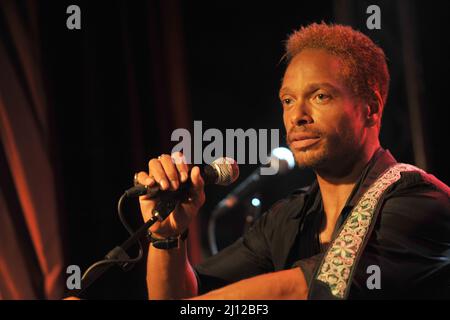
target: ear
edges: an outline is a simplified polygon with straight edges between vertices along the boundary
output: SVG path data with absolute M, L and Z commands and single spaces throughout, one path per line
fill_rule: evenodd
M 365 114 L 367 126 L 371 127 L 373 126 L 377 126 L 381 125 L 381 117 L 383 109 L 383 101 L 379 92 L 379 91 L 375 90 L 374 93 L 376 97 L 376 100 L 372 101 L 373 102 L 367 104 L 366 107 L 366 114 Z

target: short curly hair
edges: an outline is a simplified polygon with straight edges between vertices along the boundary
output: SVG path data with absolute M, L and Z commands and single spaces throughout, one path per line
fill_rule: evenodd
M 286 52 L 285 57 L 289 63 L 293 57 L 305 49 L 322 49 L 341 58 L 344 65 L 344 70 L 342 70 L 342 75 L 347 84 L 355 95 L 370 104 L 378 101 L 375 91 L 379 91 L 384 106 L 388 96 L 390 78 L 385 55 L 382 49 L 378 46 L 367 36 L 362 33 L 347 26 L 335 24 L 327 24 L 323 22 L 319 24 L 314 23 L 300 29 L 289 36 L 286 42 Z

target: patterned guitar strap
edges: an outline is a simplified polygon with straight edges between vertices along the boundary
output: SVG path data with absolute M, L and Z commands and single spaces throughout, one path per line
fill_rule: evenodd
M 411 171 L 416 171 L 423 172 L 423 170 L 408 164 L 398 163 L 387 169 L 369 188 L 363 195 L 346 219 L 339 231 L 336 237 L 330 245 L 318 267 L 311 282 L 309 292 L 308 299 L 324 299 L 341 300 L 347 298 L 350 290 L 354 271 L 363 252 L 377 219 L 377 204 L 388 187 L 400 179 L 402 172 Z

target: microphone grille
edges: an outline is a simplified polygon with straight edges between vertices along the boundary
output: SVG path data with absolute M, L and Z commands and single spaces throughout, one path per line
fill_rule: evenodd
M 214 167 L 217 173 L 217 179 L 216 184 L 220 185 L 225 186 L 229 185 L 235 181 L 236 181 L 239 176 L 239 169 L 238 165 L 234 159 L 227 157 L 222 157 L 217 159 L 212 162 L 211 166 Z

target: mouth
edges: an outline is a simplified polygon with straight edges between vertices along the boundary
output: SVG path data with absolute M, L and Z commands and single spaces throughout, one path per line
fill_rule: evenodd
M 310 147 L 314 145 L 318 142 L 319 142 L 320 138 L 319 136 L 308 135 L 300 134 L 293 134 L 290 138 L 291 143 L 290 144 L 292 148 L 297 149 L 305 149 Z
M 296 140 L 292 141 L 291 146 L 295 149 L 305 149 L 310 147 L 316 144 L 320 139 L 321 138 L 306 138 L 308 139 Z

